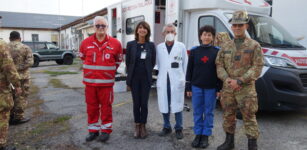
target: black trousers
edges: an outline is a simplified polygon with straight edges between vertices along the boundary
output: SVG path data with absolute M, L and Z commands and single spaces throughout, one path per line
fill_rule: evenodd
M 149 95 L 151 87 L 150 83 L 147 78 L 147 77 L 144 73 L 142 74 L 137 74 L 132 78 L 131 89 L 133 101 L 133 107 L 134 119 L 135 123 L 147 123 L 148 109 L 148 103 Z

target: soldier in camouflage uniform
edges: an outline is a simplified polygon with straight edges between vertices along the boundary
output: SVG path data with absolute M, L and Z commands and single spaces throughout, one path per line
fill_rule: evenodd
M 14 103 L 12 97 L 11 93 L 11 89 L 15 89 L 16 94 L 20 94 L 21 92 L 20 83 L 20 79 L 17 71 L 14 65 L 14 63 L 9 53 L 7 45 L 4 41 L 0 39 L 0 150 L 13 150 L 16 148 L 6 146 L 7 139 L 8 133 L 9 121 L 10 111 L 12 108 Z
M 224 120 L 223 127 L 226 134 L 226 141 L 216 149 L 221 150 L 229 150 L 234 148 L 234 137 L 236 122 L 236 110 L 239 108 L 243 116 L 245 130 L 248 140 L 248 150 L 257 150 L 257 139 L 259 135 L 259 131 L 255 114 L 258 109 L 258 105 L 257 94 L 255 88 L 255 81 L 260 76 L 263 65 L 263 56 L 261 48 L 258 42 L 246 37 L 245 32 L 248 27 L 247 22 L 248 24 L 249 19 L 246 11 L 235 11 L 229 22 L 233 25 L 231 28 L 235 36 L 233 40 L 229 40 L 222 44 L 216 60 L 217 70 L 218 77 L 224 82 L 221 97 L 221 102 L 224 113 Z
M 215 46 L 222 47 L 222 45 L 226 43 L 231 40 L 231 39 L 228 33 L 226 32 L 218 32 L 218 34 L 217 32 L 214 40 L 214 44 Z
M 27 122 L 31 119 L 25 118 L 24 115 L 25 108 L 27 104 L 27 98 L 29 94 L 30 82 L 30 74 L 29 69 L 33 64 L 33 59 L 32 50 L 27 46 L 21 43 L 20 33 L 16 31 L 12 31 L 10 34 L 10 43 L 8 44 L 10 53 L 13 59 L 16 68 L 19 74 L 22 92 L 18 97 L 14 92 L 12 92 L 14 101 L 14 106 L 12 110 L 11 109 L 10 125 L 15 125 Z

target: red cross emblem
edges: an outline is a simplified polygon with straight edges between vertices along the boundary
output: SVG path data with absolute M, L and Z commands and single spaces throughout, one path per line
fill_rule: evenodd
M 210 59 L 206 56 L 205 55 L 202 59 L 201 57 L 201 61 L 203 61 L 205 63 Z

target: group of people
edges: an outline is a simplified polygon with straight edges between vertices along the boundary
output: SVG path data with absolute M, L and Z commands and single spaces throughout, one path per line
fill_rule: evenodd
M 237 108 L 241 111 L 248 140 L 248 150 L 257 150 L 257 140 L 259 132 L 255 114 L 258 109 L 257 94 L 255 88 L 255 82 L 260 75 L 263 64 L 263 56 L 260 45 L 255 41 L 247 37 L 245 33 L 248 27 L 249 18 L 245 11 L 235 11 L 229 22 L 234 35 L 234 40 L 230 39 L 227 33 L 217 33 L 213 26 L 200 27 L 198 34 L 200 45 L 193 47 L 188 55 L 184 44 L 175 40 L 176 34 L 176 28 L 172 23 L 164 26 L 162 33 L 166 41 L 157 45 L 150 41 L 151 32 L 150 25 L 144 21 L 138 23 L 135 29 L 135 40 L 127 42 L 125 60 L 127 72 L 126 84 L 131 90 L 133 101 L 133 113 L 135 125 L 134 137 L 144 139 L 148 134 L 146 127 L 148 112 L 148 102 L 152 81 L 152 71 L 156 64 L 158 69 L 157 85 L 158 104 L 164 123 L 159 136 L 169 135 L 172 131 L 172 126 L 170 122 L 170 114 L 174 113 L 176 122 L 174 126 L 176 138 L 183 139 L 183 113 L 185 94 L 192 98 L 195 137 L 190 146 L 197 148 L 205 148 L 209 146 L 208 137 L 212 135 L 212 130 L 214 126 L 214 111 L 216 103 L 216 97 L 220 97 L 221 105 L 224 111 L 223 119 L 224 119 L 223 127 L 226 134 L 225 142 L 219 146 L 217 150 L 229 150 L 235 148 L 234 139 Z M 123 51 L 120 42 L 107 34 L 108 22 L 103 16 L 95 16 L 94 21 L 95 34 L 85 39 L 80 46 L 80 57 L 83 61 L 83 82 L 85 86 L 85 99 L 88 117 L 88 134 L 85 141 L 92 141 L 97 138 L 103 143 L 108 140 L 112 131 L 112 105 L 114 97 L 113 90 L 116 71 L 123 59 Z M 19 32 L 13 31 L 10 35 L 10 44 L 0 40 L 0 144 L 0 150 L 12 150 L 16 148 L 6 145 L 9 124 L 14 125 L 24 123 L 31 119 L 24 117 L 24 110 L 27 103 L 26 99 L 29 93 L 30 76 L 29 69 L 33 63 L 33 58 L 31 50 L 28 46 L 22 44 Z
M 8 44 L 1 40 L 0 41 L 0 150 L 15 150 L 15 147 L 7 145 L 8 129 L 10 125 L 16 125 L 28 122 L 30 118 L 25 117 L 25 108 L 27 104 L 27 98 L 29 94 L 30 80 L 30 74 L 29 69 L 33 63 L 33 59 L 32 50 L 27 46 L 21 43 L 20 33 L 16 31 L 12 31 L 9 38 L 10 42 Z
M 146 127 L 148 112 L 148 102 L 152 81 L 152 71 L 156 64 L 158 69 L 158 75 L 156 83 L 159 110 L 162 114 L 164 123 L 159 136 L 166 136 L 172 132 L 172 127 L 170 121 L 170 113 L 175 114 L 176 123 L 174 127 L 176 139 L 182 139 L 184 99 L 185 95 L 192 97 L 195 137 L 191 144 L 194 148 L 205 148 L 209 146 L 208 137 L 212 135 L 212 131 L 214 124 L 214 111 L 216 103 L 216 97 L 220 97 L 220 101 L 224 112 L 224 120 L 223 127 L 226 134 L 225 142 L 219 146 L 217 150 L 229 150 L 234 148 L 234 137 L 236 121 L 236 114 L 237 108 L 241 111 L 248 140 L 248 150 L 257 150 L 257 140 L 259 132 L 255 114 L 258 110 L 257 95 L 255 88 L 255 82 L 260 75 L 263 64 L 263 56 L 260 45 L 255 41 L 247 37 L 245 33 L 248 27 L 249 18 L 246 11 L 235 11 L 229 22 L 234 35 L 234 40 L 230 39 L 227 33 L 217 33 L 212 25 L 199 28 L 199 37 L 200 45 L 193 47 L 188 55 L 184 44 L 175 40 L 176 32 L 176 27 L 172 24 L 165 25 L 162 32 L 166 41 L 157 45 L 150 41 L 151 31 L 149 24 L 144 21 L 138 23 L 135 29 L 135 40 L 127 42 L 125 60 L 127 72 L 127 85 L 131 90 L 133 101 L 133 113 L 135 125 L 134 137 L 144 139 L 148 134 Z M 121 43 L 107 34 L 108 24 L 107 19 L 97 15 L 94 20 L 95 34 L 84 40 L 80 47 L 80 57 L 83 61 L 85 93 L 88 117 L 88 133 L 85 141 L 91 141 L 97 138 L 102 142 L 107 141 L 112 131 L 112 116 L 113 88 L 116 70 L 123 59 Z M 101 117 L 101 123 L 98 122 Z

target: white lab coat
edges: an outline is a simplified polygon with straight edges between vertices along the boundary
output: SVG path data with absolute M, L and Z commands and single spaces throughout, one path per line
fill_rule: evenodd
M 159 109 L 161 113 L 168 113 L 169 111 L 168 105 L 167 88 L 167 73 L 169 74 L 171 90 L 171 104 L 170 108 L 172 113 L 182 112 L 184 105 L 185 82 L 188 59 L 186 48 L 184 44 L 180 42 L 176 41 L 175 42 L 169 55 L 166 44 L 162 43 L 157 46 L 156 55 L 156 63 L 159 71 L 157 79 L 157 89 L 158 101 Z M 171 68 L 171 62 L 179 62 L 179 68 Z

